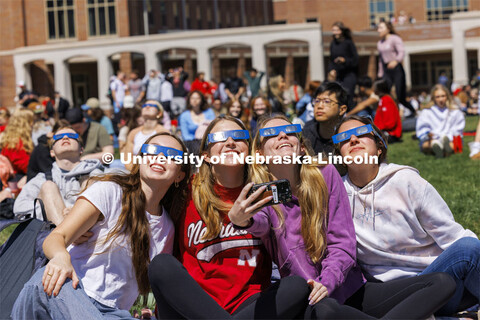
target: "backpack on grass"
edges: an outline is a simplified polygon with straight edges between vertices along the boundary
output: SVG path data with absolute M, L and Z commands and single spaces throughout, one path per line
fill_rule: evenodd
M 18 225 L 5 243 L 0 248 L 0 319 L 9 319 L 12 308 L 18 296 L 24 285 L 38 269 L 42 267 L 47 263 L 47 259 L 44 254 L 42 248 L 43 242 L 48 235 L 55 226 L 47 220 L 45 209 L 42 201 L 37 198 L 34 204 L 35 208 L 38 200 L 40 205 L 43 221 L 35 218 L 37 217 L 36 209 L 34 212 L 34 217 L 23 220 L 4 220 L 0 221 L 0 231 L 11 225 L 18 223 Z

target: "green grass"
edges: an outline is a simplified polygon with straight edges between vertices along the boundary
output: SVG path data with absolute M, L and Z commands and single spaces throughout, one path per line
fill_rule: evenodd
M 463 153 L 459 154 L 455 154 L 447 158 L 441 159 L 436 159 L 432 156 L 426 156 L 419 151 L 418 144 L 418 140 L 411 139 L 413 133 L 404 133 L 403 138 L 403 142 L 390 145 L 388 152 L 388 162 L 412 166 L 419 170 L 421 176 L 432 184 L 444 199 L 450 208 L 456 221 L 480 236 L 480 161 L 474 161 L 469 158 L 469 153 L 468 142 L 473 141 L 474 137 L 470 136 L 464 137 Z M 465 131 L 475 131 L 479 118 L 480 117 L 467 117 Z

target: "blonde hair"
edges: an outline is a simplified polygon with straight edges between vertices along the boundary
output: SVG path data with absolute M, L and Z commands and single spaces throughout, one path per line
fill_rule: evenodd
M 296 185 L 301 212 L 301 233 L 304 239 L 305 249 L 313 263 L 318 263 L 322 258 L 326 249 L 326 230 L 328 210 L 328 193 L 327 186 L 317 163 L 313 160 L 311 164 L 302 164 L 297 166 L 299 179 L 298 185 Z M 254 162 L 250 168 L 250 172 L 251 178 L 254 183 L 261 183 L 274 180 L 274 178 L 268 169 L 267 165 Z M 258 129 L 265 127 L 267 122 L 274 119 L 280 119 L 291 123 L 284 115 L 275 115 L 262 117 L 258 125 Z M 252 142 L 251 154 L 257 152 L 263 148 L 262 141 L 258 130 Z M 301 134 L 296 134 L 307 156 L 312 156 L 313 152 L 305 143 Z M 280 222 L 279 228 L 284 229 L 284 225 L 285 219 L 283 213 L 278 206 L 274 206 Z
M 15 111 L 10 119 L 8 124 L 5 129 L 1 137 L 0 142 L 0 148 L 5 148 L 14 149 L 18 147 L 20 140 L 23 144 L 23 147 L 26 152 L 29 153 L 33 152 L 34 147 L 32 139 L 32 128 L 34 116 L 33 112 L 31 110 L 24 108 L 20 108 Z
M 454 103 L 453 104 L 453 99 L 451 94 L 450 92 L 444 85 L 440 84 L 436 84 L 431 90 L 430 97 L 431 95 L 431 101 L 428 107 L 433 107 L 431 106 L 436 105 L 435 99 L 435 95 L 434 95 L 437 90 L 442 90 L 447 95 L 447 99 L 446 104 L 447 108 L 451 110 L 456 109 L 456 107 Z
M 211 166 L 208 162 L 203 162 L 199 169 L 199 173 L 196 174 L 192 182 L 192 199 L 199 214 L 206 226 L 206 232 L 201 239 L 206 240 L 215 238 L 220 232 L 223 219 L 221 212 L 227 212 L 231 209 L 233 205 L 225 202 L 217 196 L 214 190 L 214 185 L 216 184 L 216 180 L 213 174 Z M 245 125 L 239 120 L 231 116 L 223 115 L 218 117 L 210 123 L 205 132 L 201 141 L 199 154 L 208 153 L 208 148 L 206 145 L 207 138 L 213 127 L 221 121 L 229 121 L 239 125 L 244 130 L 246 130 Z M 248 181 L 248 169 L 245 165 L 244 182 Z M 246 144 L 250 145 L 250 138 Z

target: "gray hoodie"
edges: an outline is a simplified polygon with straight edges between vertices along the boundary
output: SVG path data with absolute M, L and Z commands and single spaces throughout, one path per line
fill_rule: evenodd
M 52 168 L 52 181 L 58 186 L 66 207 L 72 207 L 77 199 L 81 186 L 82 182 L 91 175 L 97 175 L 103 173 L 103 167 L 100 161 L 92 159 L 82 161 L 70 171 L 64 171 L 59 168 L 56 162 L 53 163 Z M 28 215 L 32 216 L 34 208 L 34 199 L 38 197 L 42 185 L 47 181 L 45 173 L 39 173 L 25 185 L 15 201 L 13 210 L 16 217 L 20 218 Z M 39 210 L 37 210 L 37 218 L 41 219 Z

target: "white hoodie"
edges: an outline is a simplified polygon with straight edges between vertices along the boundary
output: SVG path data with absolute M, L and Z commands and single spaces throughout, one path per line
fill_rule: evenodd
M 432 185 L 422 178 L 416 169 L 406 166 L 382 163 L 376 177 L 363 188 L 358 188 L 352 183 L 347 174 L 343 179 L 349 197 L 357 238 L 357 258 L 362 268 L 377 279 L 384 281 L 415 275 L 422 271 L 429 265 L 447 248 L 457 240 L 464 237 L 477 237 L 472 231 L 464 229 L 460 224 L 456 223 L 450 210 L 445 202 Z
M 422 111 L 416 122 L 416 135 L 421 140 L 425 140 L 428 133 L 432 133 L 434 139 L 440 139 L 444 136 L 448 137 L 450 141 L 453 141 L 453 137 L 458 135 L 463 136 L 463 131 L 465 127 L 465 119 L 463 114 L 460 110 L 456 109 L 451 110 L 447 108 L 440 108 L 435 105 L 430 108 L 422 110 Z

